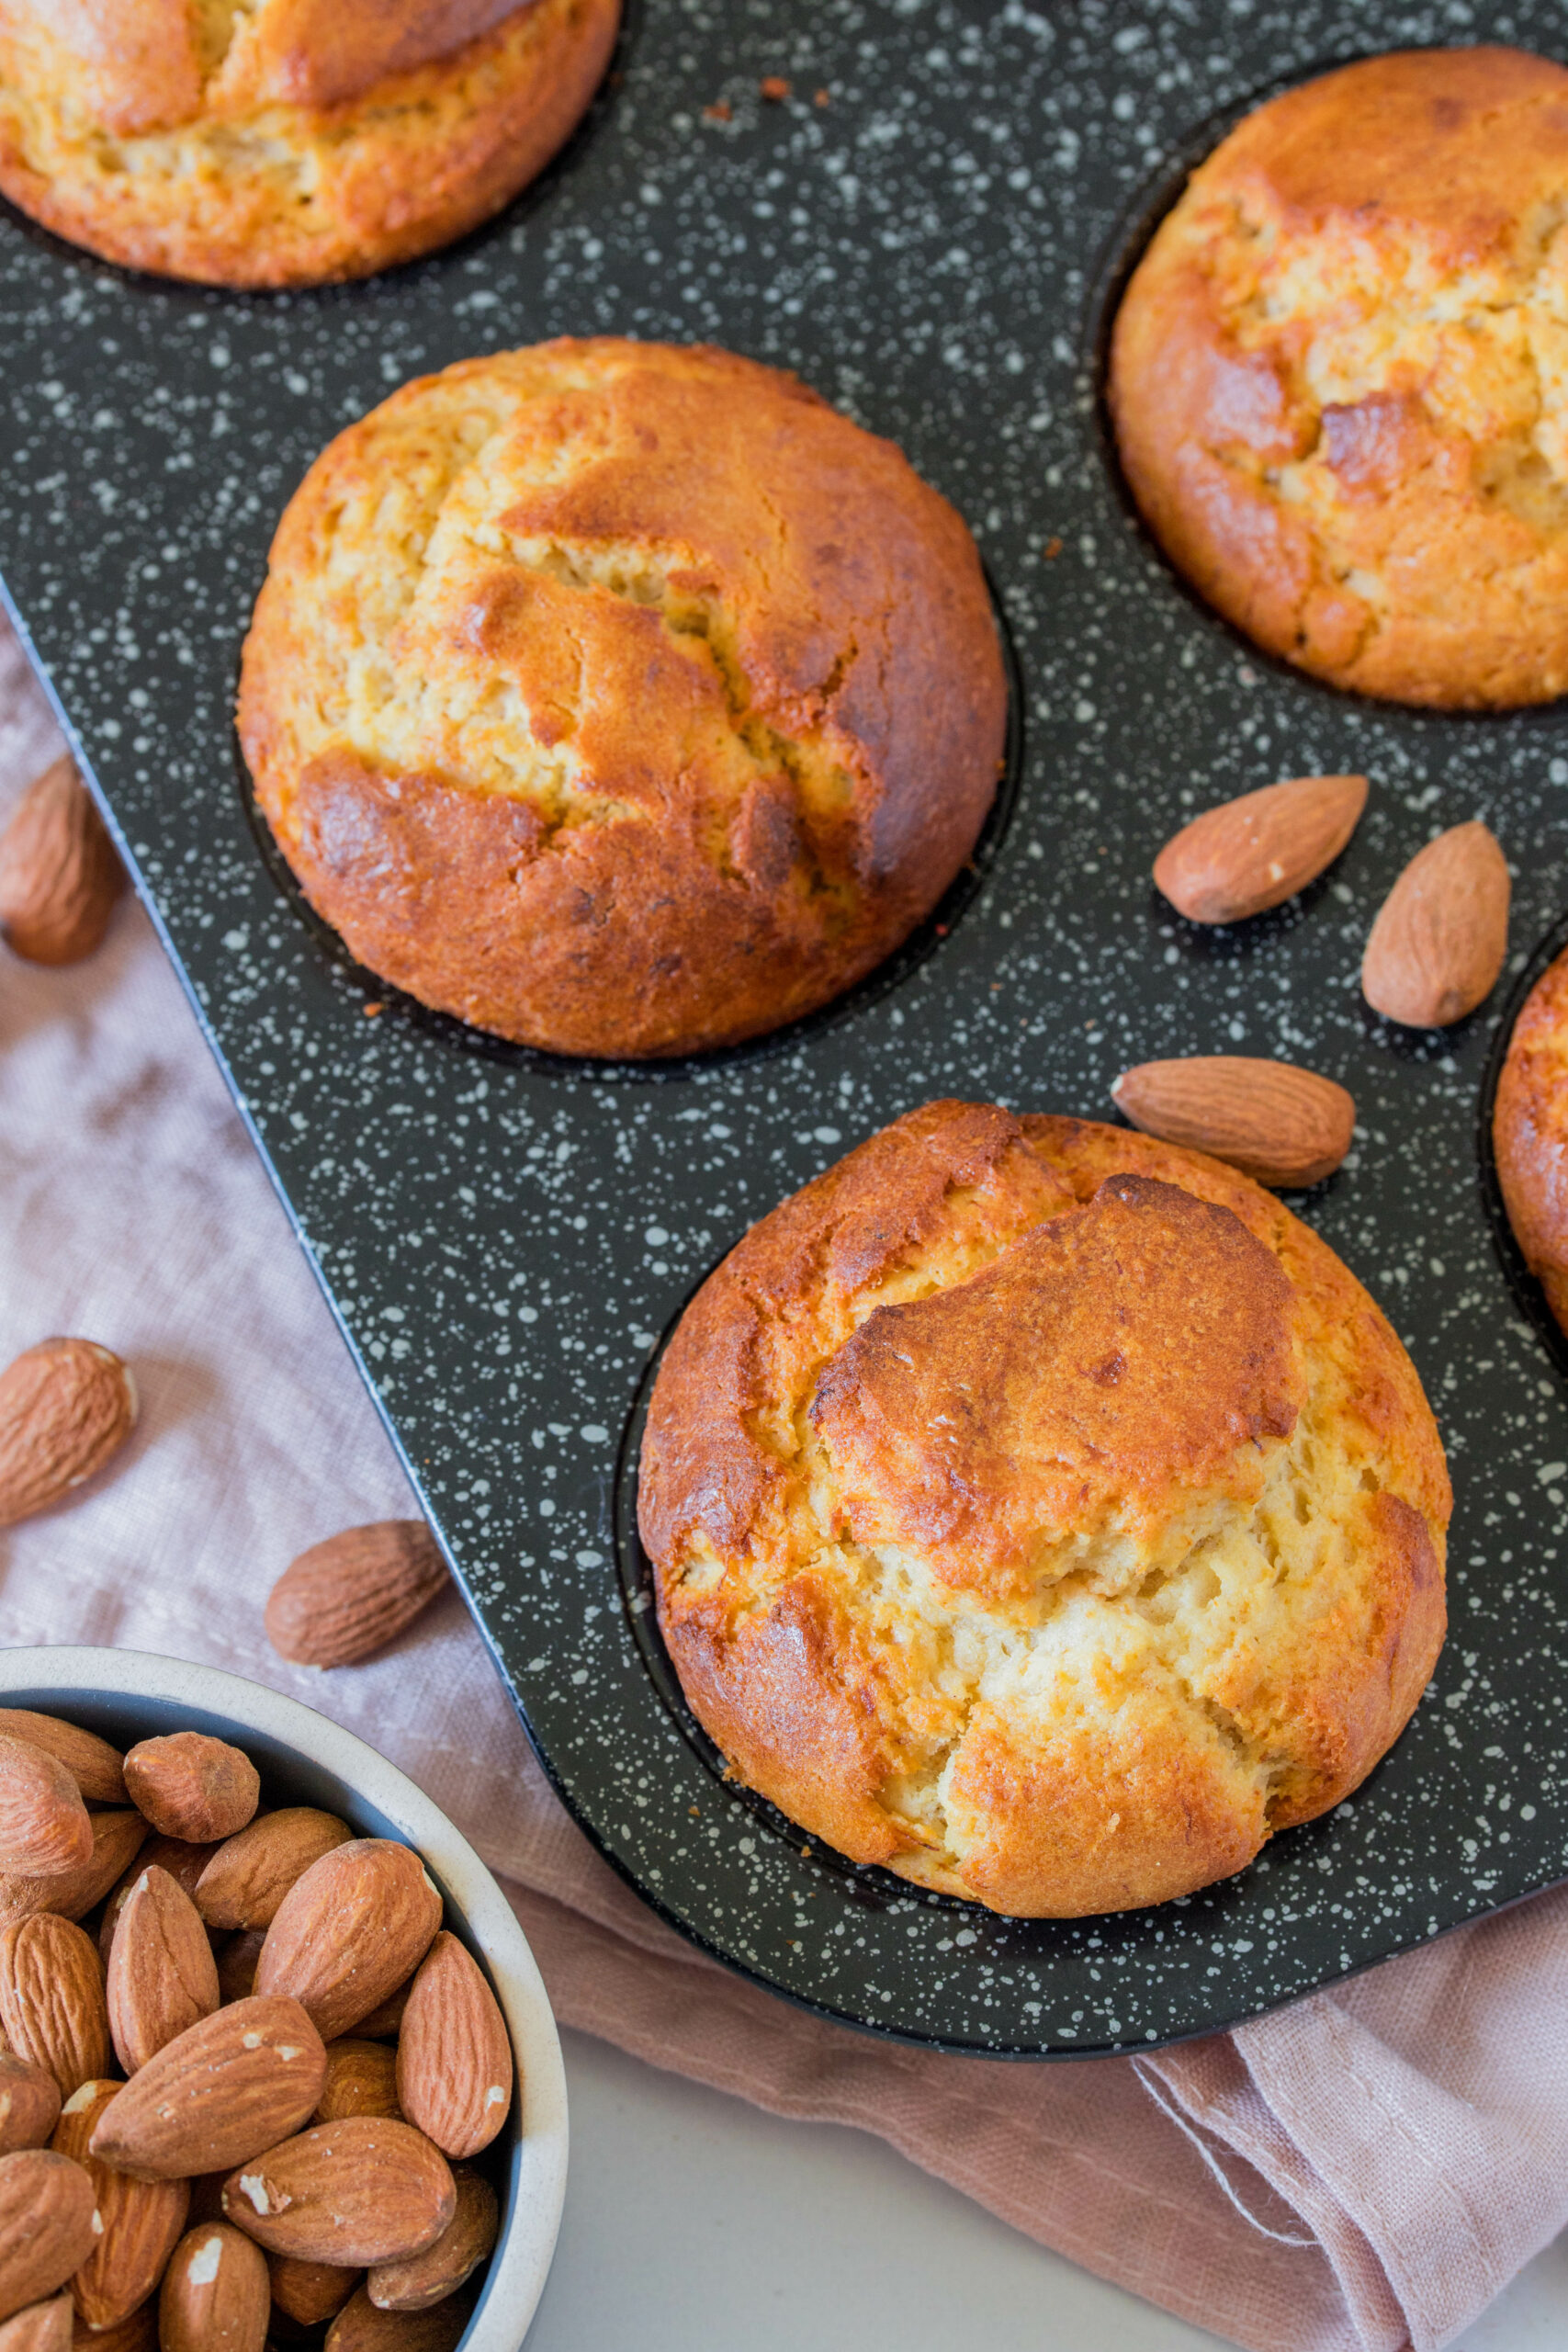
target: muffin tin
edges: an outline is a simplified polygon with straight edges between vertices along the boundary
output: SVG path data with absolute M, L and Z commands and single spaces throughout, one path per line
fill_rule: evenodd
M 1568 1385 L 1482 1181 L 1477 1104 L 1507 989 L 1448 1035 L 1395 1033 L 1362 1005 L 1355 976 L 1371 916 L 1403 862 L 1440 825 L 1483 815 L 1516 863 L 1515 970 L 1560 914 L 1568 814 L 1568 720 L 1557 710 L 1480 719 L 1357 703 L 1269 663 L 1192 600 L 1127 509 L 1099 418 L 1099 359 L 1107 301 L 1181 167 L 1258 96 L 1350 54 L 1397 44 L 1497 39 L 1551 51 L 1562 39 L 1555 8 L 1066 0 L 957 6 L 952 0 L 663 0 L 626 40 L 602 119 L 538 191 L 467 245 L 367 286 L 279 299 L 202 294 L 113 271 L 0 218 L 0 290 L 12 424 L 0 495 L 0 561 L 11 596 L 265 1159 L 557 1786 L 609 1860 L 683 1933 L 778 1992 L 855 2025 L 960 2051 L 1053 2057 L 1147 2046 L 1253 2015 L 1568 1874 L 1568 1633 L 1562 1624 Z M 1209 1050 L 1285 1056 L 1343 1080 L 1359 1105 L 1356 1150 L 1300 1207 L 1391 1312 L 1433 1396 L 1456 1476 L 1449 1646 L 1408 1733 L 1359 1794 L 1219 1887 L 1152 1912 L 1061 1923 L 1007 1921 L 841 1861 L 733 1785 L 685 1711 L 660 1645 L 634 1526 L 637 1420 L 660 1344 L 693 1288 L 751 1219 L 904 1108 L 941 1093 L 1109 1117 L 1109 1082 L 1130 1061 Z M 276 514 L 317 448 L 400 380 L 465 356 L 567 331 L 711 339 L 791 368 L 904 449 L 975 526 L 1016 650 L 1014 780 L 974 873 L 912 947 L 842 1005 L 778 1039 L 674 1067 L 592 1067 L 501 1046 L 412 1008 L 355 967 L 280 885 L 235 788 L 230 714 L 238 650 Z M 1371 806 L 1348 852 L 1300 901 L 1221 934 L 1185 926 L 1151 889 L 1154 852 L 1199 807 L 1288 775 L 1354 770 L 1373 777 Z M 256 1556 L 256 1600 L 279 1564 Z

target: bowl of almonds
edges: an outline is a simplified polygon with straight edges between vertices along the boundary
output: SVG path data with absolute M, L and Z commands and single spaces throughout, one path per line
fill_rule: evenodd
M 354 2352 L 518 2352 L 542 2290 L 558 2226 L 567 2163 L 566 2098 L 559 2046 L 543 1982 L 509 1904 L 477 1855 L 435 1805 L 375 1750 L 293 1700 L 214 1669 L 130 1652 L 67 1648 L 0 1652 L 0 2352 L 59 2352 L 91 2342 L 118 2352 L 262 2352 L 298 2344 Z

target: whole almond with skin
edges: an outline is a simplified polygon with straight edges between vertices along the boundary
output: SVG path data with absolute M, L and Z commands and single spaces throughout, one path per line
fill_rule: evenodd
M 396 2073 L 398 2098 L 403 2114 L 451 2158 L 471 2157 L 491 2143 L 506 2119 L 513 2093 L 513 2067 L 510 2039 L 496 2000 L 476 1962 L 457 1937 L 443 1929 L 416 1974 L 405 2011 L 397 2052 Z
M 0 2023 L 13 2053 L 48 2070 L 66 2102 L 84 2082 L 105 2075 L 110 2049 L 103 1974 L 96 1946 L 79 1926 L 47 1913 L 19 1922 L 0 1932 Z
M 272 2300 L 285 2314 L 303 2326 L 316 2326 L 334 2317 L 363 2282 L 359 2268 L 296 2260 L 270 2254 L 265 2257 L 270 2278 Z
M 59 2116 L 61 2102 L 60 2087 L 48 2069 L 8 2050 L 0 2052 L 0 2154 L 47 2144 Z
M 28 2307 L 0 2325 L 0 2352 L 70 2352 L 73 2337 L 74 2307 L 68 2293 Z
M 109 1351 L 84 1339 L 51 1338 L 22 1353 L 0 1376 L 0 1527 L 42 1511 L 101 1470 L 129 1438 L 138 1415 L 137 1393 L 130 1369 Z
M 366 2282 L 368 2298 L 378 2308 L 392 2311 L 421 2311 L 443 2301 L 459 2289 L 493 2250 L 499 2233 L 500 2217 L 497 2195 L 488 2180 L 469 2165 L 460 2165 L 452 2167 L 457 2202 L 452 2222 L 439 2239 L 422 2254 L 400 2262 L 380 2265 L 370 2270 Z
M 88 2256 L 97 2234 L 96 2200 L 89 2177 L 80 2166 L 50 2150 L 18 2151 L 0 2158 L 0 2321 L 55 2294 Z
M 123 2086 L 116 2081 L 87 2082 L 65 2103 L 52 2142 L 55 2151 L 82 2165 L 92 2184 L 101 2226 L 90 2253 L 71 2278 L 71 2292 L 83 2324 L 94 2332 L 118 2324 L 152 2296 L 186 2224 L 190 2193 L 185 2180 L 142 2183 L 104 2165 L 88 2153 L 92 2133 L 105 2108 Z
M 353 1837 L 348 1825 L 337 1816 L 310 1807 L 292 1807 L 260 1815 L 215 1850 L 196 1890 L 197 1907 L 209 1926 L 219 1928 L 263 1928 L 269 1926 L 287 1892 L 313 1862 Z
M 1362 992 L 1375 1011 L 1404 1025 L 1420 1028 L 1450 1026 L 1476 1008 L 1494 987 L 1506 959 L 1511 885 L 1507 865 L 1496 840 L 1483 823 L 1476 820 L 1442 832 L 1412 859 L 1393 885 L 1374 922 L 1364 954 L 1361 976 Z
M 1340 1165 L 1353 1140 L 1356 1107 L 1348 1091 L 1330 1080 L 1284 1062 L 1217 1055 L 1145 1063 L 1123 1073 L 1111 1089 L 1113 1100 L 1133 1125 L 1162 1140 L 1207 1153 L 1270 1187 L 1300 1189 L 1320 1182 Z
M 193 1842 L 226 1840 L 251 1822 L 259 1801 L 260 1781 L 254 1767 L 241 1750 L 207 1734 L 184 1732 L 140 1742 L 125 1755 L 125 1781 L 132 1801 L 159 1832 L 172 1838 Z
M 265 2260 L 259 2249 L 231 2224 L 217 2222 L 190 2230 L 175 2249 L 164 2278 L 159 2305 L 160 2342 L 164 2352 L 265 2352 L 271 2292 Z
M 278 1654 L 290 1661 L 326 1668 L 355 1662 L 390 1643 L 449 1585 L 449 1575 L 431 1532 L 422 1520 L 400 1520 L 346 1530 L 299 1555 L 274 1588 L 265 1611 L 265 1632 Z
M 327 2073 L 322 2097 L 312 2120 L 321 2125 L 350 2116 L 398 2117 L 400 2113 L 397 2090 L 397 2052 L 386 2044 L 367 2040 L 344 2039 L 327 2045 Z
M 349 2118 L 308 2131 L 265 2152 L 231 2173 L 222 2191 L 225 2215 L 269 2251 L 304 2260 L 357 2266 L 405 2258 L 422 2251 L 444 2233 L 456 2211 L 456 2190 L 446 2161 L 424 2136 L 404 2122 L 388 2119 Z
M 161 2049 L 106 2108 L 96 2127 L 91 2152 L 103 2161 L 142 2178 L 171 2178 L 230 2169 L 297 2131 L 316 2109 L 325 2075 L 325 2052 L 320 2038 L 297 2001 L 254 1997 L 220 2009 Z
M 48 1877 L 0 1874 L 0 1928 L 48 1912 L 71 1920 L 80 1919 L 101 1901 L 134 1860 L 148 1833 L 148 1825 L 139 1812 L 130 1809 L 91 1814 L 94 1845 L 93 1858 L 81 1871 Z
M 123 870 L 98 811 L 69 755 L 62 755 L 32 782 L 17 805 L 0 840 L 0 929 L 14 952 L 30 961 L 51 966 L 73 963 L 89 955 L 101 943 L 124 880 Z
M 90 1819 L 73 1776 L 58 1758 L 31 1741 L 0 1730 L 0 1870 L 8 1874 L 52 1877 L 85 1867 L 91 1860 L 94 1841 Z
M 133 2075 L 164 2045 L 220 2007 L 218 1970 L 204 1924 L 191 1899 L 168 1873 L 153 1865 L 141 1871 L 119 1915 L 107 1969 L 107 2007 L 113 2045 L 128 2075 Z
M 242 1931 L 228 1939 L 217 1955 L 220 1999 L 227 2004 L 254 1995 L 255 1973 L 265 1938 L 265 1929 Z
M 1196 922 L 1217 925 L 1243 920 L 1281 904 L 1325 870 L 1346 847 L 1364 809 L 1369 786 L 1364 775 L 1334 775 L 1295 779 L 1247 794 L 1203 812 L 1179 831 L 1163 848 L 1154 866 L 1155 884 L 1180 914 Z
M 456 2352 L 474 2310 L 472 2297 L 464 2291 L 433 2307 L 419 2312 L 381 2310 L 372 2302 L 364 2288 L 355 2294 L 328 2331 L 322 2352 Z
M 192 1899 L 205 1866 L 219 1848 L 213 1842 L 192 1842 L 153 1834 L 147 1838 L 132 1866 L 109 1894 L 99 1931 L 99 1948 L 107 1968 L 115 1929 L 127 1898 L 145 1870 L 154 1867 L 165 1872 Z
M 389 1839 L 354 1839 L 311 1864 L 285 1896 L 267 1932 L 256 1973 L 257 1992 L 289 1994 L 304 2007 L 326 2041 L 347 2034 L 394 1991 L 424 1957 L 441 1924 L 442 1902 L 416 1852 Z
M 27 1739 L 56 1758 L 70 1771 L 85 1804 L 123 1807 L 127 1801 L 120 1753 L 95 1734 L 60 1719 L 28 1710 L 0 1708 L 0 1734 Z

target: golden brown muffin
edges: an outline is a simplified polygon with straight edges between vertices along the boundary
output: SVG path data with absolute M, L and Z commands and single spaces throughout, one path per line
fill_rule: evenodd
M 855 426 L 793 378 L 722 352 L 610 340 L 557 343 L 466 363 L 405 388 L 329 446 L 284 514 L 243 659 L 241 734 L 264 809 L 309 899 L 370 968 L 428 1003 L 515 1041 L 590 1056 L 673 1055 L 753 1036 L 821 1005 L 877 964 L 934 905 L 970 852 L 996 788 L 1007 699 L 998 643 L 976 551 L 961 519 L 890 445 Z
M 1493 1136 L 1495 1163 L 1506 1211 L 1525 1261 L 1541 1283 L 1553 1317 L 1568 1331 L 1568 952 L 1557 957 L 1532 989 L 1514 1025 L 1495 1102 Z
M 1338 685 L 1409 703 L 1480 708 L 1544 702 L 1568 686 L 1568 70 L 1511 49 L 1485 48 L 1390 54 L 1346 67 L 1274 99 L 1246 119 L 1196 173 L 1135 271 L 1115 322 L 1109 391 L 1122 462 L 1137 503 L 1168 554 L 1209 600 L 1262 647 Z
M 1070 1917 L 1179 1896 L 1245 1866 L 1274 1830 L 1317 1816 L 1352 1791 L 1397 1736 L 1428 1680 L 1444 1633 L 1443 1558 L 1451 1500 L 1440 1440 L 1412 1364 L 1378 1308 L 1329 1249 L 1266 1191 L 1207 1157 L 1098 1124 L 944 1101 L 902 1117 L 761 1221 L 699 1292 L 672 1339 L 654 1390 L 641 1462 L 640 1529 L 656 1570 L 660 1623 L 689 1702 L 739 1777 L 842 1853 L 1010 1914 Z
M 211 284 L 271 288 L 358 277 L 441 246 L 495 212 L 536 175 L 582 117 L 615 41 L 619 0 L 0 0 L 0 191 L 57 234 L 119 264 Z

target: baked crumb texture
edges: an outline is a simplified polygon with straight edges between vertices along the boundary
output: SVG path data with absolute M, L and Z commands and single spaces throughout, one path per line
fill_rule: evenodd
M 1515 1024 L 1498 1085 L 1494 1112 L 1494 1152 L 1500 1185 L 1512 1228 L 1529 1267 L 1540 1282 L 1555 1320 L 1568 1331 L 1568 953 L 1560 954 L 1532 989 Z
M 0 191 L 55 233 L 117 263 L 186 279 L 233 287 L 280 288 L 359 277 L 434 249 L 486 220 L 528 183 L 557 151 L 587 108 L 614 48 L 621 0 L 0 0 Z
M 1115 1127 L 944 1101 L 906 1115 L 760 1222 L 699 1292 L 670 1345 L 654 1393 L 641 1463 L 641 1530 L 657 1574 L 660 1622 L 688 1700 L 739 1777 L 840 1852 L 1015 1916 L 1085 1916 L 1175 1898 L 1243 1868 L 1274 1831 L 1325 1812 L 1358 1784 L 1396 1737 L 1428 1680 L 1444 1633 L 1443 1561 L 1451 1499 L 1439 1436 L 1411 1363 L 1382 1314 L 1336 1256 L 1267 1192 L 1213 1160 Z
M 933 907 L 970 852 L 997 787 L 1007 691 L 987 590 L 965 525 L 891 445 L 860 429 L 790 377 L 716 350 L 570 340 L 463 364 L 406 388 L 328 447 L 284 514 L 243 659 L 240 730 L 263 807 L 310 900 L 370 968 L 428 1003 L 509 1038 L 580 1056 L 662 1056 L 726 1044 L 774 1028 L 829 1000 L 880 962 Z
M 1221 612 L 1265 649 L 1344 687 L 1411 704 L 1494 708 L 1547 701 L 1568 688 L 1568 70 L 1507 48 L 1385 54 L 1289 91 L 1247 118 L 1195 174 L 1134 275 L 1115 324 L 1109 391 L 1123 467 L 1139 507 L 1172 560 Z

